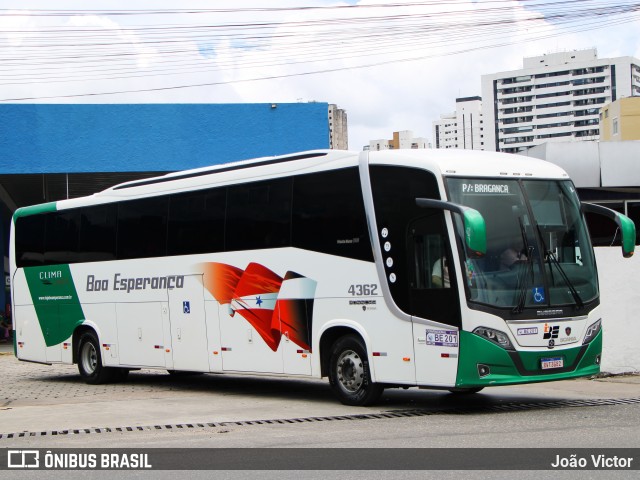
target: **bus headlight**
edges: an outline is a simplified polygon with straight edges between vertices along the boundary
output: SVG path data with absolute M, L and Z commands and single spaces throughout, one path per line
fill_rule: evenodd
M 600 332 L 601 328 L 601 319 L 598 319 L 597 321 L 592 324 L 588 327 L 583 341 L 583 345 L 584 345 L 592 341 L 599 332 Z
M 508 336 L 504 332 L 486 327 L 478 327 L 471 332 L 480 336 L 508 350 L 512 350 L 514 349 L 510 341 Z

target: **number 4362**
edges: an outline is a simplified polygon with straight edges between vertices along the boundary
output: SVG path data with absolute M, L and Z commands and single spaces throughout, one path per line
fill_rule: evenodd
M 378 284 L 351 284 L 347 292 L 353 296 L 369 296 L 377 294 Z

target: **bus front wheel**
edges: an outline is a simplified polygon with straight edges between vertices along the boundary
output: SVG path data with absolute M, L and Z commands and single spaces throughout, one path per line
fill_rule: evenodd
M 330 358 L 329 379 L 331 387 L 342 403 L 346 405 L 357 406 L 371 405 L 378 400 L 384 389 L 383 385 L 371 382 L 370 369 L 365 346 L 361 339 L 354 335 L 348 335 L 340 338 L 332 346 Z
M 88 331 L 83 333 L 80 339 L 78 351 L 78 367 L 81 377 L 89 384 L 97 385 L 98 384 L 108 383 L 113 378 L 113 370 L 102 365 L 101 353 L 99 343 L 97 337 L 93 332 Z

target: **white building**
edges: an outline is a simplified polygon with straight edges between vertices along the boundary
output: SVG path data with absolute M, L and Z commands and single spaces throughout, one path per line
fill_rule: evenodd
M 482 110 L 482 101 L 481 97 L 474 97 L 456 98 L 456 112 L 441 115 L 440 120 L 433 121 L 432 133 L 434 141 L 434 148 L 456 148 L 474 150 L 485 150 L 484 125 Z
M 393 132 L 393 139 L 389 140 L 385 139 L 374 140 L 370 140 L 368 148 L 364 149 L 380 151 L 378 150 L 403 149 L 423 149 L 430 148 L 427 139 L 422 137 L 414 137 L 413 132 L 409 130 L 404 130 L 406 131 Z
M 596 49 L 548 54 L 523 59 L 523 69 L 482 76 L 482 95 L 484 102 L 485 142 L 487 149 L 514 153 L 545 142 L 591 140 L 599 140 L 599 111 L 603 104 L 614 101 L 619 98 L 640 95 L 640 60 L 633 57 L 621 57 L 598 60 Z

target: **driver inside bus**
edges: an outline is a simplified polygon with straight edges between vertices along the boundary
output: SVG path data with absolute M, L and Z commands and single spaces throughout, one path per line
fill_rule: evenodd
M 432 275 L 431 279 L 433 288 L 450 288 L 450 282 L 447 260 L 444 256 L 435 261 L 432 270 Z
M 523 250 L 519 250 L 511 246 L 504 250 L 500 255 L 499 259 L 500 263 L 499 267 L 501 271 L 509 270 L 518 264 L 518 262 L 522 262 L 527 260 L 527 257 Z

